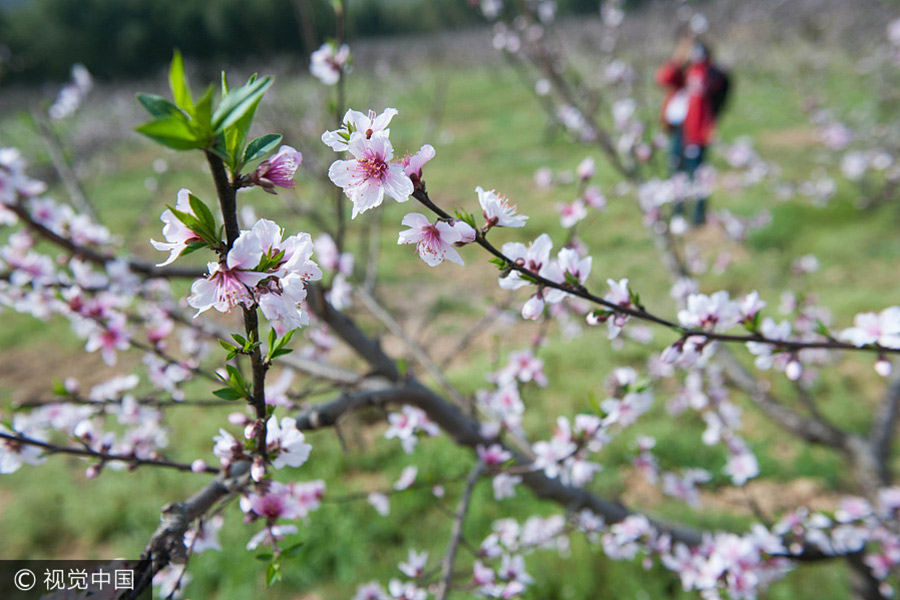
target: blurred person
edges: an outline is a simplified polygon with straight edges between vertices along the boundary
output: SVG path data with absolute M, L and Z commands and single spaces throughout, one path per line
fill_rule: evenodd
M 697 170 L 705 159 L 718 116 L 726 100 L 729 84 L 728 76 L 713 63 L 711 49 L 688 29 L 680 33 L 674 50 L 669 60 L 658 69 L 655 77 L 657 84 L 667 92 L 661 109 L 660 120 L 670 137 L 669 167 L 671 176 L 682 171 L 692 181 Z M 694 225 L 703 225 L 706 220 L 707 197 L 697 199 L 692 218 Z M 680 201 L 675 208 L 675 214 L 680 215 L 684 208 Z

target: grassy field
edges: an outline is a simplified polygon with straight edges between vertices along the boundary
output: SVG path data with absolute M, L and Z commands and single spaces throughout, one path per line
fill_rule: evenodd
M 381 78 L 362 71 L 355 72 L 348 95 L 353 108 L 396 106 L 400 112 L 391 125 L 394 148 L 415 150 L 423 142 L 433 143 L 438 153 L 425 172 L 431 197 L 444 207 L 476 208 L 476 184 L 509 195 L 531 219 L 524 230 L 497 232 L 498 241 L 528 240 L 545 230 L 559 243 L 566 238 L 554 207 L 575 197 L 575 185 L 536 191 L 532 177 L 538 167 L 572 171 L 582 158 L 600 154 L 549 132 L 539 106 L 510 70 L 492 62 L 479 68 L 426 64 L 408 77 Z M 726 289 L 736 295 L 758 289 L 774 315 L 782 290 L 814 293 L 844 327 L 856 312 L 897 304 L 898 210 L 894 203 L 867 212 L 855 208 L 855 187 L 842 181 L 836 196 L 823 207 L 798 198 L 782 202 L 765 183 L 740 194 L 714 196 L 712 204 L 743 216 L 770 209 L 774 220 L 739 246 L 715 234 L 690 232 L 689 239 L 712 259 L 719 250 L 731 250 L 736 262 L 726 273 L 700 276 L 702 291 Z M 0 558 L 137 555 L 157 523 L 160 506 L 190 494 L 204 477 L 142 469 L 137 474 L 107 471 L 95 482 L 83 478 L 84 462 L 56 456 L 41 468 L 26 467 L 0 480 Z M 698 417 L 670 417 L 664 407 L 669 388 L 662 386 L 653 410 L 602 454 L 603 469 L 592 488 L 605 496 L 622 498 L 657 515 L 701 526 L 740 529 L 753 520 L 747 505 L 729 491 L 722 451 L 699 444 L 703 426 Z M 327 502 L 300 529 L 301 552 L 286 565 L 285 580 L 265 593 L 270 598 L 349 598 L 358 583 L 400 575 L 395 566 L 410 548 L 430 551 L 433 565 L 446 544 L 450 520 L 433 506 L 429 487 L 392 496 L 390 518 L 381 518 L 365 501 Z M 444 357 L 471 320 L 479 318 L 493 301 L 508 297 L 495 285 L 496 271 L 474 247 L 463 251 L 466 269 L 448 264 L 432 270 L 395 241 L 401 217 L 415 206 L 390 203 L 383 209 L 378 294 L 435 357 Z M 210 200 L 214 194 L 199 157 L 175 157 L 146 144 L 135 134 L 94 155 L 86 166 L 85 188 L 114 231 L 129 232 L 123 246 L 139 255 L 154 257 L 146 238 L 159 235 L 157 216 L 183 186 Z M 313 457 L 295 474 L 299 480 L 325 479 L 331 499 L 355 492 L 389 488 L 405 465 L 418 464 L 420 481 L 448 481 L 445 507 L 453 508 L 473 458 L 444 439 L 424 440 L 414 456 L 404 455 L 397 442 L 382 440 L 383 424 L 357 421 L 348 426 L 349 451 L 343 451 L 333 432 L 312 433 Z M 724 141 L 750 135 L 763 158 L 779 162 L 785 179 L 804 178 L 828 157 L 810 142 L 810 124 L 802 109 L 806 87 L 791 85 L 801 75 L 784 66 L 742 65 L 738 90 L 720 129 Z M 565 341 L 555 334 L 541 352 L 551 384 L 547 389 L 525 388 L 526 427 L 537 440 L 550 436 L 553 415 L 595 410 L 603 378 L 618 364 L 642 369 L 649 352 L 673 341 L 671 334 L 658 329 L 650 348 L 630 342 L 614 351 L 600 330 Z M 529 571 L 538 581 L 526 598 L 545 600 L 605 597 L 649 599 L 683 597 L 677 580 L 660 568 L 612 562 L 578 536 L 573 536 L 570 559 L 544 551 L 529 558 Z M 96 357 L 81 355 L 81 343 L 58 326 L 3 312 L 0 403 L 49 391 L 52 378 L 76 374 L 89 384 L 113 375 Z M 779 485 L 751 484 L 747 493 L 774 509 L 809 501 L 827 505 L 852 479 L 839 458 L 826 450 L 799 446 L 778 432 L 745 403 L 747 435 L 759 457 L 763 476 Z M 668 281 L 632 199 L 609 196 L 609 211 L 589 218 L 578 230 L 595 257 L 589 288 L 603 290 L 605 279 L 627 277 L 651 309 L 672 315 Z M 193 558 L 187 597 L 233 599 L 259 596 L 265 569 L 242 548 L 257 526 L 242 524 L 237 505 L 232 505 L 221 538 L 225 552 L 208 552 Z M 866 358 L 853 357 L 828 369 L 813 390 L 825 415 L 863 432 L 882 387 Z M 655 435 L 663 469 L 695 464 L 716 472 L 700 512 L 643 489 L 629 466 L 635 434 Z M 308 78 L 278 80 L 272 103 L 262 108 L 262 117 L 305 152 L 309 166 L 332 158 L 296 136 L 320 119 L 323 94 Z M 522 322 L 510 330 L 496 328 L 481 336 L 467 356 L 452 363 L 448 375 L 463 393 L 474 393 L 499 358 L 528 343 L 538 326 Z M 182 408 L 168 416 L 173 459 L 211 458 L 211 439 L 229 411 Z M 522 488 L 514 499 L 495 503 L 486 482 L 477 487 L 465 537 L 477 544 L 497 518 L 557 513 L 560 507 L 535 500 Z M 802 568 L 766 593 L 771 598 L 846 598 L 846 574 L 840 564 Z M 838 57 L 807 86 L 819 86 L 820 99 L 842 111 L 866 109 L 865 79 L 849 70 L 850 58 Z M 39 166 L 47 157 L 22 116 L 6 115 L 0 123 L 2 145 L 19 145 Z M 289 214 L 285 200 L 254 192 L 245 195 L 259 216 L 272 217 L 292 229 L 307 229 L 308 223 Z M 304 206 L 332 203 L 333 194 L 306 171 L 296 191 L 282 195 Z M 820 270 L 801 277 L 791 274 L 790 263 L 809 252 L 819 257 Z M 374 211 L 351 223 L 351 246 L 361 243 Z M 170 169 L 161 177 L 150 166 L 155 157 L 167 159 Z M 602 167 L 599 180 L 608 194 L 617 179 Z M 380 326 L 361 310 L 366 328 L 379 332 Z M 188 396 L 209 393 L 200 383 L 191 385 Z M 782 377 L 771 378 L 777 391 L 788 391 Z M 144 187 L 150 176 L 159 180 L 156 192 Z M 400 349 L 397 340 L 384 336 L 388 349 Z M 86 118 L 98 119 L 97 110 L 88 106 Z M 526 298 L 517 294 L 514 309 Z

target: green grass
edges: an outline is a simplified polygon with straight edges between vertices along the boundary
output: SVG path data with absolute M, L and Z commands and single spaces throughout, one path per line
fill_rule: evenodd
M 474 187 L 494 188 L 510 197 L 531 219 L 524 230 L 493 232 L 496 241 L 526 241 L 547 230 L 558 244 L 565 238 L 554 205 L 574 199 L 575 187 L 534 190 L 533 173 L 540 166 L 571 171 L 584 156 L 600 154 L 548 133 L 538 104 L 511 73 L 498 66 L 455 68 L 432 65 L 383 90 L 366 73 L 356 73 L 348 94 L 354 108 L 394 106 L 400 110 L 391 127 L 395 149 L 415 151 L 422 142 L 439 79 L 446 93 L 435 140 L 437 157 L 425 170 L 430 196 L 443 207 L 478 211 Z M 836 324 L 847 325 L 855 312 L 897 304 L 898 211 L 890 204 L 865 213 L 854 208 L 855 191 L 843 183 L 831 204 L 819 208 L 801 200 L 779 201 L 765 185 L 738 194 L 714 196 L 712 204 L 744 215 L 771 209 L 774 222 L 751 236 L 746 254 L 726 274 L 702 276 L 702 290 L 727 289 L 738 295 L 758 288 L 775 316 L 781 290 L 812 292 L 834 311 Z M 137 555 L 158 521 L 158 511 L 165 503 L 189 496 L 203 477 L 143 469 L 137 474 L 107 471 L 95 482 L 83 478 L 84 462 L 52 456 L 42 468 L 27 467 L 0 480 L 0 529 L 4 542 L 0 557 Z M 366 502 L 327 503 L 300 526 L 301 554 L 286 565 L 285 580 L 265 593 L 270 598 L 347 598 L 358 583 L 400 576 L 395 566 L 409 548 L 428 550 L 435 562 L 446 545 L 450 522 L 433 504 L 427 488 L 393 496 L 391 518 L 380 518 Z M 435 315 L 421 341 L 441 357 L 450 345 L 439 338 L 458 335 L 500 294 L 496 271 L 474 247 L 462 251 L 468 270 L 449 264 L 431 270 L 395 241 L 401 217 L 417 206 L 387 201 L 382 210 L 380 295 L 400 316 Z M 214 196 L 200 158 L 162 152 L 136 138 L 97 156 L 85 186 L 112 230 L 130 232 L 125 247 L 149 259 L 157 258 L 145 240 L 159 234 L 158 215 L 182 186 L 211 201 Z M 405 465 L 418 464 L 420 481 L 442 481 L 466 474 L 473 456 L 444 439 L 424 440 L 414 457 L 404 455 L 397 443 L 381 439 L 382 425 L 350 425 L 351 448 L 345 453 L 332 431 L 309 435 L 314 448 L 310 462 L 288 478 L 327 480 L 329 497 L 390 486 Z M 618 364 L 642 368 L 649 349 L 630 342 L 620 351 L 612 350 L 604 331 L 586 331 L 582 336 L 562 341 L 556 336 L 540 352 L 552 385 L 545 390 L 525 387 L 526 426 L 537 440 L 551 435 L 555 415 L 595 410 L 603 379 Z M 527 597 L 536 600 L 603 597 L 646 598 L 683 597 L 679 581 L 659 568 L 612 562 L 576 535 L 567 561 L 545 551 L 529 558 L 529 570 L 538 582 Z M 790 177 L 808 177 L 812 167 L 809 148 L 775 144 L 781 131 L 809 129 L 790 68 L 747 68 L 722 126 L 723 139 L 753 136 L 765 158 L 776 159 Z M 628 277 L 650 308 L 671 314 L 667 279 L 631 200 L 610 196 L 608 212 L 591 218 L 578 230 L 596 257 L 589 287 L 603 291 L 606 277 Z M 635 433 L 655 436 L 662 466 L 701 465 L 718 473 L 711 487 L 725 486 L 723 451 L 700 444 L 701 421 L 694 416 L 670 417 L 664 406 L 671 389 L 661 385 L 653 410 L 601 454 L 604 469 L 594 487 L 597 492 L 615 498 L 631 487 L 629 465 Z M 242 523 L 238 508 L 231 504 L 222 538 L 224 550 L 193 557 L 188 597 L 234 599 L 261 595 L 265 565 L 253 560 L 242 547 L 258 527 Z M 822 449 L 801 447 L 775 430 L 747 403 L 744 415 L 764 476 L 783 482 L 799 476 L 815 479 L 828 492 L 850 484 L 840 458 Z M 816 391 L 826 415 L 854 430 L 864 431 L 881 387 L 867 357 L 851 357 L 848 364 L 829 369 Z M 211 458 L 211 440 L 229 410 L 181 409 L 170 413 L 172 459 Z M 535 499 L 523 488 L 512 501 L 492 502 L 488 483 L 477 487 L 465 538 L 477 544 L 497 518 L 549 514 L 562 508 Z M 0 337 L 3 348 L 51 348 L 56 354 L 79 353 L 82 343 L 53 323 L 43 323 L 6 311 Z M 770 590 L 768 598 L 843 598 L 848 576 L 839 565 L 803 567 Z M 307 81 L 279 81 L 268 120 L 282 119 L 286 131 L 316 108 L 321 96 Z M 751 517 L 664 503 L 646 508 L 662 517 L 706 527 L 744 528 Z M 486 341 L 450 369 L 449 378 L 466 394 L 485 386 L 484 374 L 493 368 L 494 344 Z M 854 75 L 840 62 L 825 75 L 827 99 L 844 110 L 870 106 Z M 274 217 L 292 230 L 310 228 L 308 221 L 288 216 L 281 199 L 250 191 L 241 197 L 261 216 Z M 34 162 L 47 160 L 21 118 L 0 120 L 4 142 L 22 144 Z M 331 204 L 334 191 L 319 187 L 308 172 L 296 191 L 282 194 L 309 206 Z M 538 326 L 523 323 L 495 335 L 503 355 L 526 344 Z M 807 252 L 817 254 L 822 269 L 799 280 L 787 271 L 792 261 Z M 171 166 L 155 193 L 143 187 L 153 159 L 163 156 Z M 349 245 L 356 248 L 375 211 L 352 222 Z M 656 329 L 652 350 L 674 341 L 672 333 Z M 617 180 L 602 166 L 599 182 L 608 195 Z M 453 509 L 462 486 L 448 483 L 446 508 Z M 783 378 L 773 377 L 777 392 L 791 393 Z M 378 333 L 381 327 L 365 316 L 364 327 Z M 456 277 L 464 277 L 465 295 L 459 294 Z M 467 569 L 472 559 L 463 553 L 459 567 Z M 524 292 L 515 295 L 514 310 L 526 299 Z M 334 159 L 322 151 L 320 161 Z

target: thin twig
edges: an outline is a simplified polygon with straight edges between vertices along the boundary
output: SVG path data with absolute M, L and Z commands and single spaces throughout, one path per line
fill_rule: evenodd
M 459 544 L 462 538 L 464 522 L 469 508 L 472 492 L 481 475 L 484 468 L 484 462 L 480 459 L 469 475 L 466 487 L 459 502 L 453 523 L 449 544 L 442 562 L 442 575 L 436 594 L 436 600 L 445 600 L 451 586 L 453 573 L 453 569 Z

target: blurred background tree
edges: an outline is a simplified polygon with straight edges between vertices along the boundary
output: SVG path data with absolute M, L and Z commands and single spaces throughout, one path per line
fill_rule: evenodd
M 154 0 L 0 0 L 0 39 L 5 47 L 0 54 L 6 81 L 31 82 L 49 79 L 65 80 L 74 62 L 81 62 L 99 78 L 134 77 L 154 72 L 169 60 L 173 46 L 181 48 L 185 55 L 197 60 L 223 61 L 261 59 L 285 53 L 308 53 L 334 33 L 334 14 L 329 0 L 257 0 L 250 4 L 242 0 Z M 418 33 L 463 27 L 482 22 L 465 0 L 355 0 L 349 15 L 348 34 L 352 37 Z M 563 0 L 558 3 L 560 14 L 597 11 L 597 2 L 593 0 Z M 232 43 L 236 38 L 243 41 L 239 46 Z

